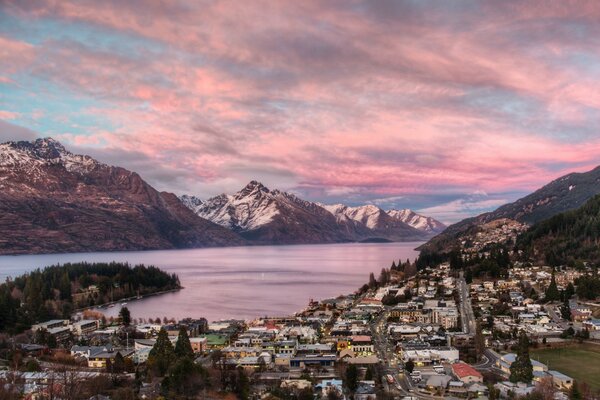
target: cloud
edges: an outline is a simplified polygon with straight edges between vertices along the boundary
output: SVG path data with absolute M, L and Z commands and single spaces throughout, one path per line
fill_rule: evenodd
M 69 146 L 91 152 L 100 159 L 141 172 L 156 188 L 208 196 L 241 188 L 252 178 L 321 201 L 368 202 L 399 208 L 418 199 L 441 215 L 452 220 L 513 198 L 498 193 L 526 193 L 571 170 L 583 171 L 600 163 L 600 55 L 600 5 L 591 2 L 543 4 L 535 2 L 449 2 L 357 1 L 352 3 L 311 1 L 295 2 L 224 2 L 5 1 L 0 6 L 0 82 L 4 88 L 0 108 L 20 114 L 19 122 L 44 135 L 58 136 Z
M 35 139 L 39 137 L 37 133 L 27 128 L 16 125 L 0 119 L 0 143 L 11 141 L 19 141 L 23 140 L 30 141 Z
M 419 209 L 418 212 L 424 215 L 433 217 L 447 224 L 451 224 L 468 217 L 486 212 L 492 211 L 510 201 L 506 198 L 488 198 L 488 195 L 475 194 L 474 195 L 461 198 L 445 203 L 430 207 Z

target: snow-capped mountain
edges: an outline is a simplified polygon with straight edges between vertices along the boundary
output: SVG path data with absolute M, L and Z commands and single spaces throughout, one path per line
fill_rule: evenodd
M 363 224 L 379 236 L 395 240 L 402 240 L 407 226 L 417 230 L 427 235 L 438 233 L 432 228 L 443 229 L 443 224 L 429 217 L 421 216 L 409 210 L 394 210 L 386 211 L 374 205 L 368 205 L 353 207 L 346 206 L 342 204 L 337 204 L 333 205 L 320 205 L 335 216 L 338 221 L 351 220 Z
M 315 204 L 302 200 L 291 194 L 277 190 L 270 190 L 258 182 L 252 181 L 240 191 L 232 195 L 223 194 L 204 201 L 195 211 L 197 215 L 239 233 L 246 238 L 261 243 L 272 243 L 276 244 L 291 243 L 326 243 L 348 241 L 352 239 L 338 230 L 338 225 L 334 217 L 325 210 Z
M 405 209 L 399 210 L 392 209 L 385 212 L 393 218 L 396 218 L 413 227 L 419 230 L 430 233 L 435 234 L 441 233 L 446 227 L 446 225 L 439 221 L 431 217 L 427 217 L 419 214 L 409 209 Z
M 65 149 L 58 141 L 49 138 L 32 141 L 7 142 L 0 145 L 0 254 L 158 249 L 242 244 L 246 241 L 234 233 L 199 217 L 192 212 L 172 193 L 159 192 L 149 185 L 137 174 L 122 168 L 106 165 L 88 156 L 74 154 Z
M 384 211 L 375 206 L 349 207 L 342 205 L 324 205 L 303 200 L 292 194 L 277 190 L 270 190 L 257 181 L 253 181 L 240 191 L 231 195 L 223 194 L 204 201 L 199 200 L 193 196 L 181 196 L 182 201 L 199 216 L 239 233 L 247 239 L 264 243 L 319 243 L 373 240 L 382 240 L 399 241 L 420 240 L 430 237 L 430 232 L 417 229 L 400 220 L 389 215 Z

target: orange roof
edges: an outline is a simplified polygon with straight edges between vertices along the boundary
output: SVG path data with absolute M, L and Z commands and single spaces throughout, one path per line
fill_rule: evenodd
M 354 335 L 356 336 L 351 336 L 351 341 L 354 342 L 371 342 L 371 337 L 366 335 Z
M 452 364 L 452 369 L 455 375 L 460 379 L 469 376 L 475 376 L 481 378 L 483 378 L 482 374 L 469 365 L 465 363 L 454 363 L 456 364 Z

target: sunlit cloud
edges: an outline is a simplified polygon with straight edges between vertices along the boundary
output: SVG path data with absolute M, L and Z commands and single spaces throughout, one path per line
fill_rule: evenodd
M 491 209 L 566 173 L 589 169 L 600 163 L 600 4 L 589 2 L 456 2 L 352 1 L 253 2 L 7 1 L 0 3 L 0 118 L 14 128 L 0 133 L 1 138 L 30 138 L 32 130 L 41 136 L 55 136 L 75 150 L 89 153 L 100 160 L 138 171 L 158 189 L 207 197 L 241 189 L 251 178 L 323 203 L 375 204 L 385 208 L 412 208 L 437 215 L 446 222 Z

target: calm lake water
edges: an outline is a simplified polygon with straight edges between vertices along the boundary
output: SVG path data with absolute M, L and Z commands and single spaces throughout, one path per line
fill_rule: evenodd
M 311 298 L 322 299 L 352 292 L 368 281 L 369 272 L 378 274 L 382 267 L 389 267 L 393 261 L 413 259 L 419 254 L 414 249 L 422 243 L 411 242 L 406 243 L 332 244 L 320 245 L 266 246 L 133 252 L 87 253 L 13 256 L 0 256 L 0 279 L 4 280 L 8 276 L 17 276 L 33 269 L 59 263 L 85 261 L 91 262 L 118 261 L 139 264 L 154 265 L 170 273 L 176 273 L 185 288 L 181 291 L 128 302 L 128 306 L 133 318 L 180 317 L 206 317 L 209 321 L 227 318 L 249 319 L 267 315 L 271 316 L 289 314 L 303 309 Z M 108 316 L 118 314 L 119 306 L 102 311 Z

